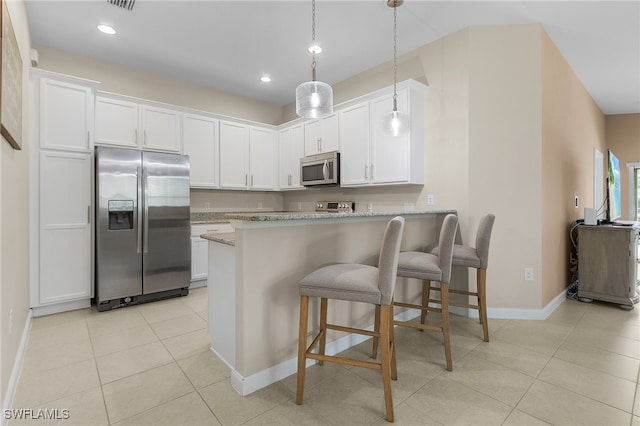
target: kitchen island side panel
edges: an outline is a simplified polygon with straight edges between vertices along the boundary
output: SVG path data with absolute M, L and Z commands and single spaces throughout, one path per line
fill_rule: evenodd
M 376 264 L 385 226 L 390 218 L 385 216 L 367 221 L 334 221 L 329 223 L 289 226 L 246 228 L 236 226 L 236 365 L 236 369 L 244 378 L 296 357 L 299 317 L 299 296 L 297 284 L 304 276 L 325 263 L 346 262 Z M 402 250 L 419 249 L 429 243 L 437 240 L 439 217 L 435 215 L 407 217 Z M 355 327 L 367 327 L 373 324 L 373 307 L 367 304 L 332 301 L 329 308 L 329 321 Z M 420 281 L 401 279 L 396 288 L 396 299 L 406 301 L 419 301 L 421 286 Z M 318 301 L 314 300 L 310 306 L 311 331 L 317 331 Z M 328 335 L 328 343 L 345 334 L 333 332 Z

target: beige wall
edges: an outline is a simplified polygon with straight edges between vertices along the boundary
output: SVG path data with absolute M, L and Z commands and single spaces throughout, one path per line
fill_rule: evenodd
M 196 109 L 213 113 L 269 124 L 280 124 L 282 120 L 282 107 L 242 97 L 160 76 L 155 74 L 113 64 L 87 57 L 76 55 L 42 46 L 35 46 L 39 53 L 39 68 L 101 82 L 99 90 L 127 95 Z
M 640 114 L 621 114 L 606 116 L 606 134 L 607 148 L 611 149 L 620 161 L 621 173 L 621 195 L 622 219 L 629 220 L 633 220 L 630 214 L 630 207 L 629 203 L 630 195 L 630 191 L 633 192 L 633 187 L 629 187 L 629 171 L 627 167 L 627 163 L 640 163 Z
M 487 292 L 488 306 L 504 308 L 538 309 L 543 307 L 540 296 L 542 283 L 541 242 L 541 127 L 540 25 L 535 25 L 516 26 L 474 27 L 470 29 L 469 66 L 469 140 L 468 144 L 469 170 L 468 174 L 469 214 L 476 224 L 482 213 L 491 212 L 497 216 L 493 230 Z M 534 281 L 528 283 L 522 279 L 525 266 L 534 269 Z
M 279 192 L 263 192 L 245 191 L 191 189 L 191 212 L 210 211 L 237 211 L 256 210 L 261 209 L 273 211 L 279 211 L 283 210 L 283 195 Z
M 570 223 L 575 220 L 584 216 L 584 207 L 593 207 L 594 202 L 593 149 L 606 152 L 604 116 L 571 68 L 546 33 L 542 32 L 543 111 L 542 124 L 543 135 L 541 164 L 543 195 L 541 207 L 543 248 L 543 305 L 547 303 L 567 286 L 570 281 L 569 264 L 569 254 L 571 250 L 571 243 L 569 237 Z M 580 204 L 579 208 L 574 208 L 574 195 L 579 196 Z
M 23 70 L 23 103 L 22 150 L 16 151 L 2 138 L 0 152 L 0 252 L 0 398 L 4 403 L 7 396 L 7 389 L 29 312 L 28 229 L 29 140 L 27 83 L 28 75 L 30 40 L 25 9 L 22 1 L 6 2 L 24 65 Z

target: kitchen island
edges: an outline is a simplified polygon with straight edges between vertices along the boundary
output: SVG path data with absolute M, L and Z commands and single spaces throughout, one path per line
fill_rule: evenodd
M 297 284 L 304 276 L 323 264 L 333 262 L 376 264 L 386 223 L 394 216 L 401 215 L 406 221 L 401 250 L 419 249 L 436 240 L 444 216 L 456 210 L 429 210 L 427 211 L 331 213 L 301 212 L 229 214 L 225 216 L 236 230 L 233 235 L 205 234 L 201 236 L 209 241 L 209 273 L 208 277 L 209 313 L 208 325 L 212 343 L 212 349 L 231 369 L 231 382 L 235 390 L 243 396 L 297 372 L 296 365 L 299 314 L 299 297 Z M 350 326 L 364 328 L 373 326 L 373 308 L 367 305 L 333 301 L 329 310 L 329 320 Z M 327 353 L 337 353 L 363 341 L 364 337 L 337 333 L 328 335 Z M 396 288 L 397 300 L 418 300 L 422 285 L 416 280 L 402 280 Z M 318 301 L 314 300 L 310 308 L 312 318 L 318 315 Z M 408 315 L 399 311 L 396 316 Z M 314 319 L 311 327 L 317 326 Z M 466 281 L 466 274 L 460 280 Z

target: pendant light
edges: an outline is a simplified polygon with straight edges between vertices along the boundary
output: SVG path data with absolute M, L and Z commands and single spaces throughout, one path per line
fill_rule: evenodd
M 312 0 L 312 46 L 308 49 L 312 54 L 311 71 L 312 69 L 312 80 L 301 84 L 296 89 L 296 113 L 300 116 L 307 118 L 315 118 L 327 115 L 333 113 L 333 92 L 331 86 L 325 82 L 316 81 L 316 59 L 315 55 L 321 51 L 315 43 L 315 0 Z
M 398 111 L 397 104 L 397 8 L 402 4 L 404 0 L 387 0 L 387 6 L 393 8 L 394 17 L 393 24 L 393 72 L 394 76 L 393 91 L 393 110 L 385 116 L 383 124 L 383 130 L 388 134 L 395 137 L 400 136 L 406 132 L 408 127 L 408 120 L 405 113 Z

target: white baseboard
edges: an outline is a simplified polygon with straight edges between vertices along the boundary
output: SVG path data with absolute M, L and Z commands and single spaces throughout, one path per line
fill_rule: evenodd
M 487 314 L 488 318 L 508 319 L 531 320 L 545 320 L 566 298 L 566 288 L 542 309 L 521 309 L 499 308 L 487 308 Z M 477 311 L 474 310 L 476 314 L 475 317 L 477 317 Z
M 287 377 L 297 372 L 297 356 L 279 364 L 246 377 L 244 377 L 231 366 L 231 382 L 232 386 L 240 395 L 245 396 L 249 394 Z M 326 344 L 325 351 L 327 355 L 334 355 L 372 338 L 367 336 L 355 334 L 350 334 Z M 419 315 L 419 311 L 407 310 L 394 316 L 397 321 L 408 321 Z M 307 360 L 307 367 L 315 364 L 316 360 Z M 366 328 L 368 330 L 373 330 L 373 325 Z
M 231 365 L 231 385 L 240 395 L 245 396 L 296 373 L 297 369 L 297 357 L 296 357 L 246 377 L 241 376 Z M 565 299 L 565 289 L 547 305 L 541 309 L 515 309 L 489 308 L 487 314 L 489 318 L 543 320 L 549 316 Z M 327 344 L 326 351 L 327 355 L 334 355 L 372 338 L 362 335 L 350 334 L 331 342 Z M 478 310 L 456 307 L 451 307 L 449 312 L 460 315 L 478 318 Z M 396 321 L 408 321 L 420 315 L 420 311 L 411 309 L 395 315 Z M 307 367 L 316 364 L 316 360 L 307 360 Z M 367 330 L 372 330 L 374 326 L 369 326 Z
M 47 315 L 68 311 L 86 308 L 91 306 L 91 299 L 84 299 L 70 302 L 66 302 L 48 305 L 33 307 L 31 309 L 33 313 L 33 317 L 37 317 Z
M 9 411 L 12 407 L 15 394 L 22 367 L 26 349 L 30 333 L 32 318 L 32 310 L 30 309 L 26 320 L 24 326 L 20 342 L 7 387 L 6 393 L 3 402 L 2 413 L 6 413 L 5 409 Z M 0 425 L 7 426 L 8 420 L 5 415 L 1 416 Z

